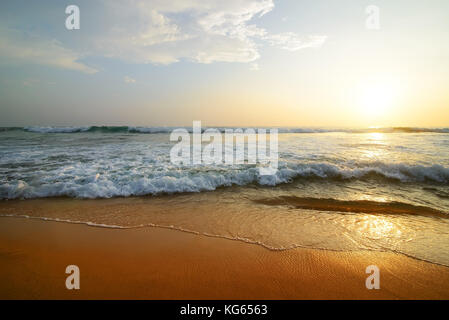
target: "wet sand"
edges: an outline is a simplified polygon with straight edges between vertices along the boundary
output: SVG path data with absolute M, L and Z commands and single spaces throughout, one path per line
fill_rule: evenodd
M 400 254 L 367 251 L 349 252 L 339 252 L 298 248 L 284 251 L 272 251 L 258 245 L 238 241 L 204 236 L 173 230 L 151 227 L 132 229 L 115 229 L 95 227 L 79 224 L 1 217 L 0 222 L 0 299 L 223 299 L 449 299 L 449 268 L 410 258 Z M 80 290 L 66 290 L 65 285 L 65 267 L 72 264 L 79 266 L 81 275 Z M 377 265 L 380 269 L 380 290 L 368 290 L 365 286 L 365 268 L 369 265 Z

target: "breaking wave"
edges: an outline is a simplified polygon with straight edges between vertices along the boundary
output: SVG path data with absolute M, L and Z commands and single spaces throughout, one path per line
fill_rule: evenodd
M 298 180 L 353 180 L 380 179 L 393 182 L 413 182 L 445 184 L 449 183 L 449 169 L 440 165 L 425 166 L 419 165 L 375 163 L 367 164 L 362 167 L 352 168 L 348 167 L 344 168 L 325 163 L 293 164 L 282 163 L 276 174 L 271 176 L 261 176 L 257 167 L 244 168 L 214 169 L 203 171 L 199 171 L 192 168 L 181 170 L 168 170 L 160 172 L 156 175 L 148 175 L 132 176 L 126 173 L 121 174 L 105 172 L 102 176 L 92 171 L 86 171 L 84 167 L 80 167 L 74 171 L 76 179 L 63 179 L 59 176 L 44 176 L 40 179 L 34 179 L 30 181 L 17 180 L 0 184 L 0 199 L 33 198 L 64 196 L 79 198 L 103 198 L 137 196 L 193 192 L 212 191 L 218 188 L 236 185 L 242 186 L 252 184 L 263 186 L 272 186 L 289 183 Z

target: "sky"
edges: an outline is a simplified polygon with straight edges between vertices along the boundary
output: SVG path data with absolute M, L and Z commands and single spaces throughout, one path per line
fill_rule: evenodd
M 2 0 L 0 4 L 0 126 L 62 126 L 95 125 L 186 126 L 197 120 L 208 126 L 387 127 L 393 126 L 449 127 L 449 2 L 445 0 L 414 1 L 410 0 L 226 0 L 146 0 L 98 0 L 42 1 Z M 67 5 L 77 5 L 80 11 L 80 30 L 66 29 Z M 377 8 L 378 15 L 373 13 L 369 6 Z

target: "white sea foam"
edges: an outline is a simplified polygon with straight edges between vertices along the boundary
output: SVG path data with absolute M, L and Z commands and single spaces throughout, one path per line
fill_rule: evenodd
M 439 165 L 435 165 L 428 167 L 418 165 L 374 163 L 364 167 L 356 168 L 340 168 L 334 165 L 322 163 L 314 164 L 300 164 L 288 165 L 283 164 L 275 176 L 260 176 L 257 167 L 225 170 L 214 170 L 200 171 L 196 168 L 182 170 L 161 172 L 156 174 L 129 175 L 125 172 L 118 173 L 113 172 L 100 175 L 94 170 L 81 165 L 70 168 L 65 167 L 54 177 L 49 177 L 42 173 L 38 180 L 28 182 L 21 180 L 3 183 L 0 187 L 0 198 L 5 199 L 65 196 L 81 198 L 108 198 L 122 196 L 156 195 L 163 193 L 174 193 L 211 191 L 221 187 L 236 185 L 247 185 L 252 183 L 262 185 L 273 186 L 290 182 L 294 179 L 343 180 L 353 179 L 386 178 L 404 182 L 424 182 L 449 183 L 449 169 Z M 74 178 L 69 179 L 67 175 Z
M 84 132 L 88 131 L 91 127 L 87 126 L 79 127 L 44 127 L 32 126 L 30 127 L 24 127 L 24 131 L 38 133 L 71 133 Z
M 128 229 L 133 228 L 140 227 L 142 226 L 133 226 L 129 227 L 109 224 L 105 224 L 92 222 L 88 221 L 84 221 L 65 219 L 55 218 L 45 217 L 35 216 L 16 214 L 0 214 L 0 217 L 14 218 L 18 218 L 33 219 L 45 221 L 62 222 L 74 224 L 83 224 L 94 227 L 108 228 L 115 229 Z

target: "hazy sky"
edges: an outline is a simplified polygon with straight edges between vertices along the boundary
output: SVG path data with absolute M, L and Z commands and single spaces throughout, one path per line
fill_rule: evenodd
M 449 126 L 449 2 L 445 0 L 370 0 L 225 0 L 150 0 L 146 1 L 126 0 L 17 1 L 1 0 L 0 5 L 0 126 L 51 125 L 191 125 L 192 120 L 201 120 L 207 126 L 353 126 Z M 80 30 L 67 30 L 65 7 L 72 3 L 80 8 Z M 365 8 L 370 5 L 379 7 L 379 31 L 366 28 L 367 13 Z

